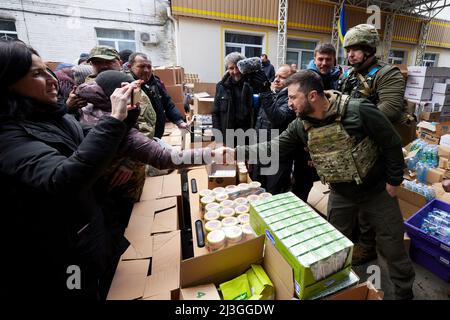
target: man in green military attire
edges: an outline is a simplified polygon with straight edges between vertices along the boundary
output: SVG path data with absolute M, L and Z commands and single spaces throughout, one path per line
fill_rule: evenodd
M 307 147 L 321 180 L 331 186 L 328 208 L 328 220 L 346 236 L 350 238 L 357 215 L 363 215 L 376 232 L 376 243 L 380 254 L 386 258 L 390 277 L 394 285 L 397 299 L 413 299 L 414 270 L 403 243 L 403 221 L 396 196 L 396 190 L 403 180 L 404 162 L 400 138 L 387 118 L 369 100 L 352 98 L 335 91 L 324 91 L 320 77 L 312 71 L 302 70 L 292 76 L 287 80 L 289 103 L 298 116 L 281 135 L 270 142 L 251 146 L 238 147 L 236 151 L 238 161 L 242 161 L 242 155 L 267 154 L 267 149 L 278 150 L 280 159 L 298 148 Z
M 380 61 L 376 57 L 376 49 L 380 41 L 378 33 L 374 26 L 367 24 L 361 24 L 349 29 L 344 38 L 343 46 L 347 53 L 348 63 L 352 66 L 341 77 L 338 90 L 355 98 L 367 98 L 381 110 L 395 127 L 400 131 L 402 126 L 414 125 L 411 119 L 404 110 L 404 100 L 405 82 L 403 76 L 398 68 Z M 363 218 L 359 218 L 359 227 L 355 230 L 356 234 L 360 233 L 359 242 L 355 247 L 353 255 L 353 264 L 358 265 L 363 264 L 376 258 L 375 241 L 375 236 L 374 232 Z M 405 131 L 412 132 L 410 129 Z

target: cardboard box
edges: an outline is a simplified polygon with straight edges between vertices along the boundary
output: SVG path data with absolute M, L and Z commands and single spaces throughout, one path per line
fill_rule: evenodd
M 433 86 L 433 94 L 437 93 L 438 94 L 446 95 L 450 95 L 450 84 L 442 83 L 435 83 Z
M 448 163 L 448 158 L 440 157 L 439 158 L 439 163 L 438 167 L 442 169 L 447 169 Z
M 153 73 L 160 78 L 163 82 L 165 86 L 171 86 L 184 83 L 184 68 L 180 67 L 157 67 L 153 69 Z
M 154 236 L 154 243 L 151 274 L 146 278 L 145 287 L 143 294 L 143 298 L 146 298 L 158 295 L 164 293 L 172 292 L 178 290 L 180 286 L 180 276 L 181 252 L 181 234 L 179 230 L 171 233 L 158 234 Z
M 207 171 L 205 167 L 201 167 L 196 169 L 188 171 L 187 176 L 188 176 L 189 196 L 189 201 L 191 220 L 191 228 L 192 232 L 194 257 L 200 256 L 210 253 L 206 247 L 207 246 L 201 247 L 198 246 L 196 228 L 195 222 L 202 219 L 202 215 L 200 211 L 199 198 L 198 192 L 205 189 L 208 189 L 208 176 Z M 197 188 L 197 192 L 195 193 L 192 192 L 192 185 L 195 181 Z
M 181 261 L 181 270 L 180 281 L 181 289 L 211 283 L 218 285 L 234 278 L 242 274 L 248 270 L 252 264 L 261 264 L 274 285 L 275 293 L 275 299 L 280 300 L 288 300 L 294 298 L 294 282 L 292 269 L 268 240 L 264 247 L 264 235 L 253 239 L 215 252 Z
M 418 129 L 420 133 L 424 133 L 437 137 L 441 137 L 441 136 L 450 132 L 450 122 L 432 123 L 424 121 L 421 121 L 417 126 Z
M 414 214 L 428 202 L 425 197 L 415 192 L 411 191 L 401 186 L 397 189 L 397 199 L 398 197 L 401 212 L 404 219 L 405 220 L 412 216 Z
M 441 135 L 440 144 L 441 145 L 445 146 L 450 147 L 450 134 L 447 134 L 442 136 Z
M 208 177 L 208 189 L 212 189 L 216 187 L 225 187 L 229 185 L 236 185 L 237 183 L 238 176 L 236 172 L 237 168 L 235 164 L 219 164 L 213 163 L 206 166 Z
M 440 117 L 439 121 L 443 122 L 445 121 L 449 121 L 450 113 L 450 105 L 445 105 L 441 107 Z
M 137 202 L 134 206 L 130 218 L 129 222 L 124 234 L 130 243 L 130 245 L 126 251 L 122 256 L 123 260 L 147 259 L 153 256 L 153 235 L 159 233 L 173 232 L 179 229 L 179 215 L 177 203 L 177 199 L 173 197 L 163 199 Z
M 268 199 L 252 202 L 250 206 L 250 224 L 257 235 L 265 234 L 275 247 L 294 270 L 295 291 L 300 300 L 307 299 L 326 289 L 330 285 L 341 281 L 348 276 L 350 272 L 353 247 L 353 243 L 346 238 L 336 229 L 299 199 L 295 197 L 291 192 L 274 196 Z M 323 278 L 318 279 L 314 277 L 313 269 L 310 265 L 300 263 L 311 251 L 320 250 L 327 250 L 321 247 L 330 248 L 336 246 L 334 253 L 346 252 L 345 260 L 339 270 L 327 275 Z M 316 240 L 312 245 L 313 240 L 323 237 L 323 245 Z M 292 248 L 299 248 L 298 254 L 300 258 L 295 255 Z M 313 235 L 311 229 L 317 230 Z M 287 245 L 292 239 L 292 245 Z M 317 262 L 323 258 L 317 257 Z M 295 217 L 291 214 L 295 211 Z M 287 231 L 288 235 L 282 235 Z M 298 232 L 301 228 L 304 231 Z M 314 245 L 315 250 L 311 249 Z
M 430 100 L 432 96 L 432 89 L 416 88 L 406 87 L 405 94 L 405 98 L 409 99 L 422 100 Z
M 182 194 L 181 187 L 181 176 L 178 174 L 171 174 L 162 176 L 152 177 L 146 178 L 144 185 L 143 190 L 140 201 L 143 201 L 155 199 L 159 199 L 171 197 L 177 197 L 181 199 Z
M 433 94 L 431 99 L 433 103 L 440 105 L 438 106 L 443 106 L 450 105 L 450 95 L 447 95 L 435 93 L 436 94 Z
M 411 76 L 432 77 L 432 76 L 437 77 L 447 77 L 450 73 L 450 68 L 442 67 L 437 67 L 415 66 L 408 66 L 408 77 Z
M 202 285 L 191 287 L 185 288 L 180 290 L 180 300 L 221 300 L 217 289 L 215 285 L 213 284 L 204 284 L 206 285 Z
M 150 259 L 144 260 L 120 261 L 118 265 L 108 293 L 107 300 L 133 300 L 142 298 L 145 288 L 147 275 L 150 264 Z
M 214 97 L 216 92 L 216 83 L 208 83 L 201 82 L 197 83 L 194 83 L 194 93 L 205 92 L 207 92 L 209 95 Z
M 450 157 L 450 147 L 442 145 L 439 145 L 438 150 L 438 155 L 439 157 L 443 157 L 449 159 Z
M 441 114 L 441 112 L 422 112 L 420 115 L 420 120 L 423 121 L 434 122 L 438 122 L 440 118 Z
M 211 114 L 213 113 L 214 103 L 214 98 L 213 98 L 207 97 L 209 98 L 194 98 L 194 114 Z
M 434 168 L 429 170 L 428 169 L 427 178 L 427 182 L 428 184 L 432 184 L 440 182 L 443 180 L 444 176 L 446 170 L 438 168 Z
M 184 98 L 183 85 L 181 84 L 177 84 L 179 85 L 166 86 L 166 89 L 169 95 L 174 103 L 182 103 Z
M 358 285 L 338 293 L 326 299 L 329 300 L 383 300 L 384 294 L 383 292 L 378 290 L 374 287 L 372 283 L 367 281 L 367 282 Z
M 418 138 L 419 138 L 424 141 L 428 143 L 428 144 L 432 144 L 437 145 L 439 144 L 440 139 L 438 136 L 424 132 L 419 131 L 418 134 Z
M 416 76 L 410 75 L 412 76 L 408 76 L 406 84 L 407 87 L 416 88 L 420 88 L 429 89 L 433 88 L 433 86 L 435 82 L 435 78 L 431 77 L 426 77 Z

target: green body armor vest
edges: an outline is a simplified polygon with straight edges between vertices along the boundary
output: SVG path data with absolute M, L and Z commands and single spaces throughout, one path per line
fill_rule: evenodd
M 311 157 L 322 183 L 339 183 L 355 181 L 357 184 L 361 184 L 363 179 L 374 165 L 378 157 L 378 148 L 368 136 L 356 145 L 354 137 L 349 136 L 341 123 L 341 119 L 345 114 L 350 97 L 346 95 L 342 95 L 338 104 L 338 113 L 334 123 L 322 127 L 314 128 L 310 123 L 305 120 L 302 121 L 308 138 L 307 144 Z

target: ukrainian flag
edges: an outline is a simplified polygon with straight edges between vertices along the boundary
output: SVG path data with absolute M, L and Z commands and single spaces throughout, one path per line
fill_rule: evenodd
M 345 7 L 343 3 L 342 6 L 340 13 L 338 27 L 339 39 L 340 37 L 341 44 L 343 44 L 344 40 L 344 35 L 345 37 L 347 26 L 346 28 L 345 15 Z

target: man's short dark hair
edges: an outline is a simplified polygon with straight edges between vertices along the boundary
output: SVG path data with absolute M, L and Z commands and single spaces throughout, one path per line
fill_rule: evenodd
M 310 92 L 314 90 L 320 95 L 324 96 L 324 86 L 321 77 L 317 73 L 310 70 L 300 70 L 292 75 L 286 80 L 285 85 L 287 87 L 294 84 L 299 84 L 299 91 L 306 95 Z
M 325 44 L 321 44 L 317 45 L 314 51 L 314 55 L 316 55 L 316 53 L 326 54 L 333 55 L 335 58 L 336 56 L 336 50 L 334 46 L 330 43 L 323 43 Z
M 134 60 L 139 56 L 144 59 L 147 60 L 151 61 L 147 55 L 145 53 L 135 52 L 136 53 L 132 53 L 129 57 L 128 60 L 129 64 L 135 63 L 134 62 Z
M 261 53 L 261 57 L 263 57 L 267 59 L 268 59 L 268 58 L 267 54 L 263 53 L 262 55 Z

